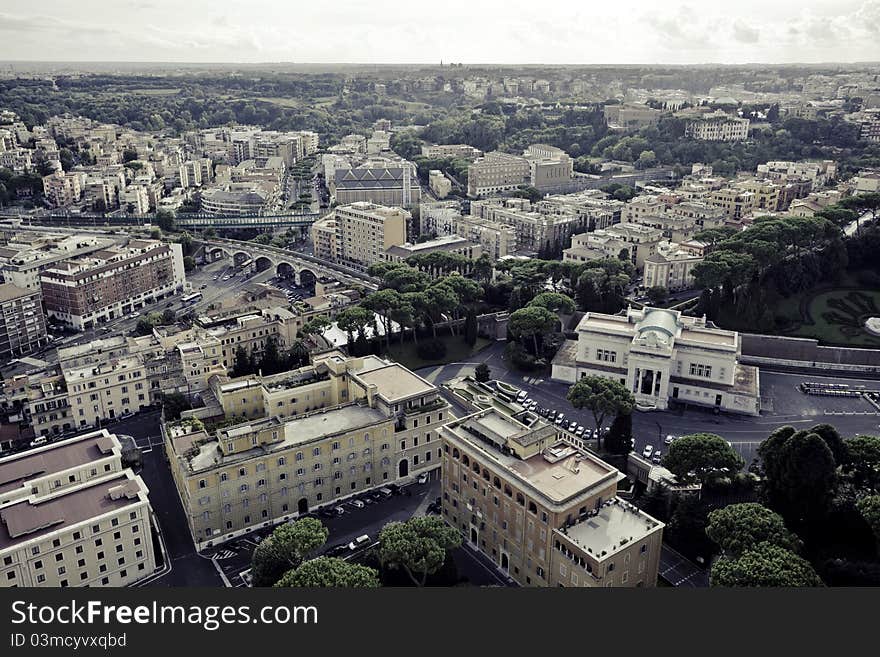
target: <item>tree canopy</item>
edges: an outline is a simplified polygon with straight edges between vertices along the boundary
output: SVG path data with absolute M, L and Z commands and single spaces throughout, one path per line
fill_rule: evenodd
M 284 574 L 292 569 L 296 569 L 311 552 L 325 544 L 330 531 L 317 519 L 307 517 L 291 523 L 285 523 L 276 527 L 272 534 L 259 543 L 252 556 L 252 578 L 254 586 L 271 586 L 281 579 Z
M 296 568 L 288 570 L 273 586 L 278 587 L 337 588 L 378 588 L 380 584 L 378 572 L 372 568 L 333 557 L 322 556 L 304 562 Z
M 461 545 L 461 538 L 458 532 L 438 516 L 416 516 L 404 522 L 393 522 L 384 526 L 380 534 L 379 558 L 382 564 L 388 567 L 402 569 L 417 586 L 424 586 L 427 576 L 438 571 L 445 561 L 447 551 Z
M 700 433 L 680 437 L 671 444 L 667 453 L 663 458 L 663 465 L 674 474 L 683 483 L 698 481 L 704 484 L 720 476 L 736 474 L 744 465 L 744 460 L 725 440 L 716 434 L 706 433 Z
M 822 586 L 821 580 L 809 562 L 787 549 L 770 543 L 761 543 L 747 549 L 737 558 L 721 557 L 712 564 L 710 575 L 710 584 L 714 587 L 813 587 Z
M 786 528 L 782 517 L 759 503 L 742 503 L 727 506 L 709 513 L 706 533 L 722 550 L 725 556 L 731 558 L 739 558 L 746 551 L 761 543 L 768 543 L 795 552 L 799 551 L 802 547 L 799 539 Z

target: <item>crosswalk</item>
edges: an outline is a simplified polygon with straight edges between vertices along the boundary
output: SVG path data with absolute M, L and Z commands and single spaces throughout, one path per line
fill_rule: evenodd
M 236 556 L 237 552 L 228 549 L 224 549 L 216 553 L 212 558 L 215 560 L 219 560 L 228 559 Z
M 523 381 L 531 385 L 540 385 L 544 380 L 543 378 L 533 377 L 523 377 Z

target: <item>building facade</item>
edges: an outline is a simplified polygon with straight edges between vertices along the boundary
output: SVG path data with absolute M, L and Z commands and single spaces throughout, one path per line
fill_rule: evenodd
M 662 540 L 663 524 L 617 497 L 617 482 L 624 476 L 613 467 L 566 441 L 561 430 L 533 415 L 526 424 L 490 408 L 454 421 L 440 429 L 442 448 L 442 514 L 447 523 L 459 531 L 465 541 L 485 555 L 501 572 L 523 586 L 550 587 L 651 587 L 656 585 Z
M 40 291 L 23 289 L 10 284 L 0 284 L 0 358 L 7 359 L 26 355 L 42 347 L 48 343 L 46 320 L 43 310 Z
M 153 539 L 153 523 L 147 488 L 141 478 L 122 466 L 120 444 L 115 435 L 103 430 L 89 433 L 0 460 L 0 587 L 118 587 L 130 585 L 154 573 L 157 563 Z
M 182 290 L 185 282 L 181 245 L 153 240 L 132 240 L 125 246 L 113 247 L 57 263 L 43 270 L 40 279 L 45 307 L 49 315 L 79 330 L 83 330 L 122 316 Z
M 438 428 L 449 419 L 448 406 L 436 387 L 399 365 L 373 357 L 351 359 L 332 351 L 310 367 L 269 377 L 249 377 L 216 383 L 226 417 L 250 417 L 245 421 L 208 432 L 198 423 L 184 421 L 162 427 L 173 475 L 197 548 L 209 547 L 260 527 L 267 527 L 368 490 L 380 488 L 439 468 L 441 455 Z
M 759 370 L 739 363 L 741 344 L 739 333 L 713 327 L 703 318 L 685 317 L 678 311 L 646 307 L 638 310 L 630 308 L 622 315 L 610 315 L 588 312 L 578 326 L 577 350 L 562 348 L 553 362 L 553 379 L 573 383 L 587 374 L 616 379 L 632 391 L 639 409 L 666 409 L 671 402 L 690 404 L 750 415 L 759 415 L 760 408 Z

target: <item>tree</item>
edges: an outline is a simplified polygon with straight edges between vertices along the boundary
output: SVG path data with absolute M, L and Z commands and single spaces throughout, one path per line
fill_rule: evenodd
M 142 336 L 148 335 L 152 333 L 154 326 L 153 321 L 152 323 L 148 317 L 141 317 L 136 324 L 135 331 L 137 335 Z
M 384 526 L 380 534 L 379 559 L 384 566 L 403 569 L 416 586 L 424 586 L 427 576 L 438 571 L 445 561 L 448 550 L 458 547 L 462 543 L 459 532 L 448 525 L 441 517 L 433 516 L 416 516 L 404 522 L 393 522 Z
M 475 346 L 478 336 L 478 325 L 476 313 L 472 309 L 468 309 L 465 320 L 464 342 L 471 347 Z
M 810 429 L 798 431 L 788 425 L 774 431 L 757 449 L 761 462 L 763 491 L 769 506 L 782 515 L 788 525 L 797 531 L 821 519 L 827 511 L 837 482 L 836 464 L 832 450 L 819 434 Z
M 731 558 L 739 558 L 747 550 L 760 543 L 768 543 L 797 553 L 802 547 L 800 540 L 786 528 L 783 518 L 763 505 L 755 503 L 742 503 L 731 505 L 711 512 L 708 517 L 707 534 L 722 550 L 725 556 Z
M 162 231 L 166 232 L 170 232 L 175 229 L 174 214 L 165 210 L 158 210 L 155 215 L 155 221 Z
M 130 149 L 125 149 L 123 152 L 123 163 L 126 163 L 134 161 L 138 159 L 138 154 L 136 150 Z
M 317 519 L 307 517 L 292 523 L 285 523 L 276 527 L 272 534 L 259 543 L 252 556 L 252 577 L 254 586 L 270 586 L 278 582 L 287 571 L 298 568 L 309 553 L 325 544 L 330 531 Z
M 192 256 L 187 256 L 183 258 L 183 263 L 185 272 L 190 272 L 195 269 L 196 265 L 195 260 Z
M 878 548 L 878 553 L 880 553 L 880 495 L 872 495 L 861 499 L 857 502 L 856 507 L 861 515 L 869 525 L 876 539 Z
M 578 380 L 569 390 L 567 398 L 574 408 L 588 410 L 592 413 L 596 430 L 599 436 L 598 444 L 601 448 L 601 438 L 604 420 L 609 414 L 624 415 L 631 413 L 635 405 L 635 398 L 628 388 L 616 380 L 599 376 L 588 375 Z
M 872 491 L 877 491 L 880 484 L 880 437 L 874 436 L 860 435 L 845 441 L 847 456 L 842 468 L 844 473 L 849 477 L 854 486 Z
M 339 329 L 345 331 L 348 337 L 348 343 L 350 351 L 354 345 L 354 334 L 357 333 L 359 339 L 366 340 L 365 332 L 367 327 L 373 325 L 375 318 L 374 313 L 360 306 L 349 306 L 341 311 L 337 316 L 336 322 Z
M 488 382 L 491 378 L 491 372 L 489 366 L 485 363 L 481 363 L 476 366 L 475 371 L 475 379 L 479 382 Z
M 355 563 L 351 563 L 338 558 L 322 556 L 304 562 L 299 567 L 287 571 L 273 586 L 278 587 L 339 588 L 376 588 L 380 586 L 378 573 L 375 569 Z
M 734 559 L 723 557 L 715 561 L 710 572 L 710 586 L 733 587 L 813 587 L 822 586 L 822 582 L 809 562 L 789 550 L 769 543 L 761 543 L 748 549 L 739 557 Z
M 182 411 L 191 409 L 192 406 L 188 399 L 181 393 L 171 393 L 169 394 L 161 394 L 160 399 L 164 415 L 166 421 L 179 419 Z
M 259 367 L 263 374 L 274 374 L 283 371 L 285 363 L 281 359 L 276 340 L 270 337 L 266 341 Z
M 623 414 L 618 414 L 613 421 L 605 438 L 605 449 L 611 453 L 623 456 L 627 455 L 633 448 L 632 423 L 632 413 L 625 413 Z
M 665 302 L 668 296 L 668 291 L 666 287 L 662 286 L 653 286 L 646 291 L 646 294 L 652 306 L 660 305 Z
M 555 314 L 540 306 L 534 306 L 518 309 L 510 315 L 508 321 L 508 331 L 515 337 L 522 339 L 532 338 L 535 358 L 540 358 L 540 351 L 539 344 L 543 342 L 543 336 L 552 330 L 558 320 Z
M 680 437 L 672 443 L 663 459 L 663 465 L 675 475 L 682 484 L 697 481 L 704 484 L 719 476 L 736 474 L 744 465 L 744 460 L 724 439 L 717 435 L 709 433 L 698 433 Z
M 255 370 L 253 362 L 249 354 L 243 346 L 238 346 L 235 351 L 233 365 L 233 372 L 234 376 L 238 377 L 253 373 Z

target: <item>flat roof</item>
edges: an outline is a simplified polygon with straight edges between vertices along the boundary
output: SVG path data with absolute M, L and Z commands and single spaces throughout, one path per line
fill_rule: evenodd
M 24 482 L 68 469 L 104 458 L 111 454 L 118 441 L 113 435 L 101 430 L 0 459 L 0 493 L 7 492 L 21 486 Z
M 631 542 L 641 540 L 658 528 L 663 527 L 662 523 L 642 512 L 635 506 L 616 497 L 603 504 L 594 515 L 588 515 L 562 531 L 571 541 L 598 558 L 604 550 L 609 557 L 616 550 Z
M 358 404 L 349 405 L 311 413 L 300 417 L 281 419 L 276 416 L 257 420 L 223 430 L 228 434 L 233 435 L 245 434 L 259 427 L 260 423 L 275 423 L 282 432 L 279 442 L 228 455 L 220 455 L 217 449 L 217 440 L 210 440 L 199 446 L 199 452 L 192 457 L 190 464 L 192 471 L 199 471 L 245 460 L 270 452 L 275 452 L 304 444 L 316 439 L 338 434 L 386 421 L 393 421 L 378 410 Z
M 396 363 L 391 363 L 384 366 L 356 373 L 358 377 L 364 384 L 375 384 L 380 395 L 390 402 L 436 391 L 436 387 L 404 367 Z
M 140 493 L 147 493 L 138 479 L 131 479 L 123 473 L 115 477 L 97 482 L 42 501 L 25 500 L 0 509 L 0 551 L 57 531 L 62 528 L 75 526 L 96 517 L 140 503 Z M 111 495 L 114 488 L 118 490 Z
M 0 303 L 9 301 L 20 298 L 40 294 L 35 290 L 30 290 L 18 287 L 10 283 L 0 284 Z

